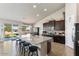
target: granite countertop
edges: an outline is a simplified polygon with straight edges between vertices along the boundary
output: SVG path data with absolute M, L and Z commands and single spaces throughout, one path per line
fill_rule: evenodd
M 28 35 L 25 37 L 21 39 L 27 42 L 30 42 L 32 44 L 40 44 L 53 38 L 44 36 L 33 35 L 35 36 L 32 35 Z

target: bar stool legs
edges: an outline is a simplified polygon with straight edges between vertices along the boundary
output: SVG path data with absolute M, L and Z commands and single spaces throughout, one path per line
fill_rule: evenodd
M 38 56 L 38 51 L 32 52 L 29 51 L 28 56 Z
M 29 51 L 28 56 L 38 56 L 38 47 L 36 46 L 31 46 L 30 48 L 29 46 Z

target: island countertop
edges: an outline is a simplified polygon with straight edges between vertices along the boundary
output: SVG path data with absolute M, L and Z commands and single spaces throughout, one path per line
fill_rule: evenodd
M 51 37 L 42 36 L 34 35 L 28 34 L 30 35 L 28 35 L 25 37 L 21 39 L 27 42 L 30 42 L 32 44 L 40 44 L 44 42 L 52 39 Z

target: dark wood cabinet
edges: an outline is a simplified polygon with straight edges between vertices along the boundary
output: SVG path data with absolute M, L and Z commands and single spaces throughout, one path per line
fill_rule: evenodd
M 64 20 L 59 20 L 61 21 L 56 21 L 55 24 L 55 30 L 65 30 L 65 24 Z
M 52 20 L 54 21 L 50 21 L 48 22 L 43 24 L 43 29 L 47 31 L 51 29 L 53 27 L 55 28 L 53 29 L 57 31 L 61 30 L 59 31 L 64 30 L 65 30 L 65 21 L 63 20 L 58 21 Z M 50 29 L 47 28 L 51 27 L 50 28 Z
M 53 26 L 54 28 L 54 21 L 48 21 L 50 22 L 43 23 L 43 30 L 46 31 L 51 31 L 52 29 Z
M 54 21 L 49 21 L 49 25 L 50 27 L 54 26 Z
M 65 44 L 65 36 L 55 35 L 53 36 L 54 42 Z

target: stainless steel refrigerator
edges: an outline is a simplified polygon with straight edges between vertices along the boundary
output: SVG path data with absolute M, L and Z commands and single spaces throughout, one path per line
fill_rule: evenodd
M 74 46 L 74 50 L 75 56 L 79 56 L 79 23 L 76 23 L 75 26 L 75 30 L 76 28 L 75 33 L 75 39 Z

